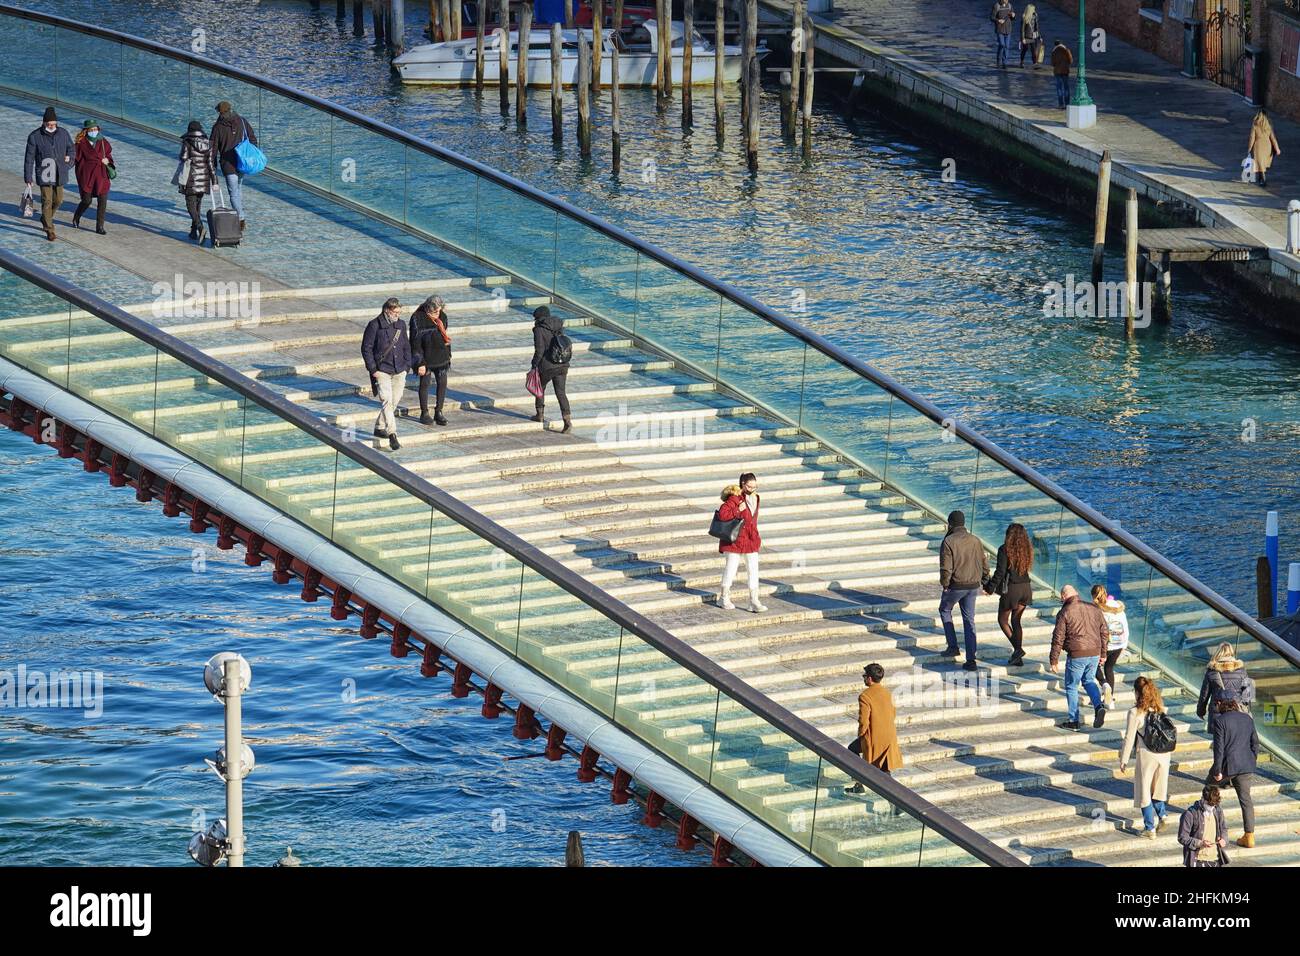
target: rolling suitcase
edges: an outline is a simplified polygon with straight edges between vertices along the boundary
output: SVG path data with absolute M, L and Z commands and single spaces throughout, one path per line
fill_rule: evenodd
M 235 246 L 240 245 L 241 235 L 238 214 L 232 207 L 225 207 L 219 183 L 214 183 L 213 206 L 207 212 L 208 229 L 212 247 Z M 216 205 L 219 198 L 223 202 L 221 206 Z

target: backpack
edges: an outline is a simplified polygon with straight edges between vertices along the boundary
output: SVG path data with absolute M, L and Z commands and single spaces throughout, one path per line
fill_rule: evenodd
M 1240 675 L 1240 685 L 1230 688 L 1221 671 L 1211 671 L 1219 678 L 1216 682 L 1212 677 L 1212 701 L 1216 703 L 1223 700 L 1235 700 L 1244 706 L 1251 706 L 1255 700 L 1255 682 L 1243 670 Z M 1238 672 L 1227 672 L 1236 674 Z
M 551 365 L 568 365 L 571 361 L 573 350 L 572 341 L 561 332 L 555 334 L 547 350 L 546 359 Z
M 1147 710 L 1147 724 L 1141 732 L 1141 740 L 1152 753 L 1173 753 L 1178 744 L 1178 729 L 1169 718 L 1169 714 L 1162 714 L 1152 710 Z
M 1156 754 L 1163 754 L 1173 752 L 1176 746 L 1177 736 L 1176 728 L 1167 714 L 1149 711 L 1146 716 L 1145 724 L 1142 735 L 1143 741 L 1147 750 Z

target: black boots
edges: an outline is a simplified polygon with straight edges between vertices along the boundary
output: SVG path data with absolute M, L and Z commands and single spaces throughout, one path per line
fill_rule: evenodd
M 563 425 L 562 432 L 567 433 L 571 431 L 572 427 L 571 417 L 567 416 L 563 416 Z

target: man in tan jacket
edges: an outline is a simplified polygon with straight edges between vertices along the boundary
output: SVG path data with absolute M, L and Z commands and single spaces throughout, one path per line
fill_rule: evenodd
M 1105 655 L 1109 637 L 1109 628 L 1099 607 L 1092 603 L 1081 601 L 1075 587 L 1067 584 L 1061 590 L 1062 604 L 1056 616 L 1049 661 L 1052 673 L 1060 674 L 1060 655 L 1063 650 L 1066 655 L 1064 685 L 1068 711 L 1067 720 L 1058 726 L 1073 730 L 1081 729 L 1078 687 L 1082 683 L 1095 710 L 1093 728 L 1102 728 L 1106 713 L 1103 696 L 1095 678 L 1098 661 Z
M 860 755 L 869 763 L 889 774 L 903 765 L 895 727 L 895 708 L 890 691 L 883 686 L 884 669 L 879 663 L 871 663 L 864 668 L 863 679 L 865 687 L 858 700 L 858 737 L 849 745 L 849 750 Z M 861 793 L 866 790 L 860 783 L 856 783 L 845 791 L 851 793 Z

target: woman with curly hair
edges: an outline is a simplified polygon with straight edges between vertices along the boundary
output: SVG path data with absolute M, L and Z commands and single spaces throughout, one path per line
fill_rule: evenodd
M 759 576 L 758 555 L 761 545 L 757 522 L 760 504 L 756 476 L 752 473 L 743 473 L 735 485 L 728 485 L 721 493 L 722 504 L 717 516 L 723 521 L 729 522 L 739 519 L 743 521 L 735 542 L 719 541 L 719 550 L 724 556 L 724 569 L 717 604 L 723 609 L 734 610 L 735 606 L 730 597 L 730 590 L 742 559 L 747 565 L 750 600 L 749 610 L 757 614 L 768 610 L 759 599 Z
M 999 595 L 998 624 L 1012 646 L 1012 653 L 1007 666 L 1020 666 L 1024 661 L 1022 618 L 1024 611 L 1032 602 L 1032 587 L 1029 574 L 1033 561 L 1033 551 L 1026 529 L 1020 523 L 1011 523 L 1006 529 L 1004 543 L 998 548 L 995 571 L 990 580 L 986 593 Z

